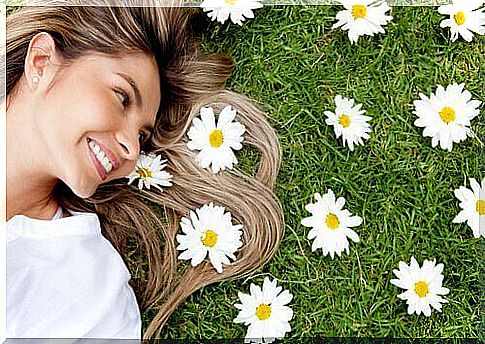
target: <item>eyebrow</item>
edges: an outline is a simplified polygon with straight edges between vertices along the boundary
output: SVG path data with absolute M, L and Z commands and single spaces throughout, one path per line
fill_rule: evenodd
M 128 75 L 124 73 L 120 72 L 119 73 L 115 73 L 124 79 L 129 83 L 133 90 L 134 91 L 136 100 L 139 108 L 141 108 L 143 103 L 142 97 L 138 87 L 137 86 L 134 80 Z M 145 124 L 142 128 L 150 132 L 150 134 L 153 134 L 154 128 L 151 124 Z

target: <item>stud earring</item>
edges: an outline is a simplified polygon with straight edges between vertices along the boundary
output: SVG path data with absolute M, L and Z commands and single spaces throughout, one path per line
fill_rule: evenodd
M 34 75 L 32 79 L 33 83 L 38 84 L 40 80 L 38 76 L 36 75 Z

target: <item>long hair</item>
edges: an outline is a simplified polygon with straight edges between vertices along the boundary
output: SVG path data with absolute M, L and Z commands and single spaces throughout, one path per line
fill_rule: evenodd
M 44 1 L 33 2 L 44 6 L 23 6 L 7 16 L 7 99 L 15 96 L 15 88 L 23 73 L 25 58 L 30 40 L 38 32 L 48 32 L 53 38 L 58 50 L 68 64 L 85 55 L 94 52 L 117 56 L 133 52 L 143 52 L 155 58 L 158 66 L 162 92 L 160 106 L 148 151 L 161 155 L 168 160 L 167 169 L 173 176 L 173 185 L 162 192 L 155 190 L 141 190 L 128 184 L 126 179 L 114 180 L 101 185 L 91 197 L 83 199 L 77 196 L 60 180 L 54 191 L 55 197 L 61 206 L 78 211 L 96 212 L 99 217 L 103 234 L 119 252 L 132 274 L 131 283 L 142 311 L 153 311 L 155 315 L 144 332 L 145 339 L 160 335 L 160 331 L 170 315 L 183 300 L 200 288 L 216 282 L 246 276 L 267 262 L 274 254 L 283 236 L 284 224 L 282 208 L 273 191 L 281 159 L 281 151 L 274 129 L 269 125 L 266 115 L 247 97 L 225 89 L 225 83 L 233 68 L 232 59 L 224 55 L 201 55 L 198 50 L 199 43 L 192 17 L 196 10 L 182 7 L 145 7 L 71 6 L 73 1 Z M 209 170 L 201 168 L 195 161 L 196 153 L 188 149 L 186 132 L 202 106 L 212 106 L 216 113 L 229 104 L 237 111 L 236 119 L 246 127 L 244 142 L 259 152 L 258 171 L 252 176 L 235 169 L 214 174 Z M 237 259 L 233 264 L 225 266 L 223 273 L 218 274 L 208 261 L 204 261 L 196 267 L 178 260 L 175 239 L 181 217 L 209 202 L 225 207 L 232 214 L 234 222 L 243 224 L 243 245 L 236 254 Z

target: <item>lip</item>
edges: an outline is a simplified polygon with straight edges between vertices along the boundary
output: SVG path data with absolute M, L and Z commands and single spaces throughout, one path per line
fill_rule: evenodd
M 101 163 L 98 160 L 92 151 L 88 143 L 87 145 L 88 153 L 91 159 L 92 160 L 99 177 L 100 177 L 101 181 L 105 181 L 107 179 L 107 175 L 105 170 Z
M 88 139 L 91 140 L 95 142 L 103 151 L 113 167 L 112 170 L 113 171 L 119 168 L 120 165 L 116 156 L 110 149 L 101 143 L 91 138 Z

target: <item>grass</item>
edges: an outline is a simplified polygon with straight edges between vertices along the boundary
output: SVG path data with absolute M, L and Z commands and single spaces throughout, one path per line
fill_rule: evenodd
M 253 278 L 206 287 L 192 295 L 172 316 L 162 332 L 164 338 L 243 338 L 247 327 L 232 322 L 239 311 L 232 305 L 238 301 L 237 291 L 249 292 L 249 283 L 261 284 L 265 276 L 273 276 L 294 295 L 292 329 L 287 338 L 322 336 L 327 337 L 478 337 L 483 317 L 479 312 L 479 304 L 483 305 L 483 290 L 479 277 L 483 255 L 483 239 L 474 239 L 468 225 L 450 223 L 460 209 L 452 190 L 465 183 L 467 177 L 483 178 L 479 168 L 483 163 L 479 153 L 484 146 L 477 137 L 453 146 L 452 152 L 431 147 L 431 139 L 422 137 L 422 129 L 414 126 L 413 102 L 421 92 L 428 95 L 436 90 L 436 84 L 464 83 L 475 99 L 483 100 L 483 80 L 479 74 L 481 41 L 477 36 L 471 44 L 464 41 L 449 42 L 449 31 L 440 28 L 439 23 L 443 18 L 434 7 L 396 7 L 392 9 L 393 21 L 385 27 L 386 32 L 351 45 L 345 32 L 331 29 L 338 6 L 274 6 L 257 10 L 255 19 L 246 22 L 242 28 L 233 24 L 208 23 L 202 46 L 206 52 L 225 52 L 234 57 L 236 69 L 227 87 L 254 98 L 272 116 L 271 123 L 277 130 L 283 150 L 283 162 L 275 190 L 283 205 L 286 221 L 286 233 L 279 250 L 271 262 L 255 273 Z M 310 215 L 303 206 L 312 201 L 314 192 L 324 193 L 329 188 L 346 199 L 346 209 L 364 218 L 363 224 L 356 228 L 362 242 L 350 244 L 350 254 L 333 260 L 322 256 L 321 250 L 311 253 L 311 243 L 306 237 L 309 229 L 300 225 L 301 219 Z M 413 254 L 420 261 L 434 258 L 444 264 L 444 286 L 451 290 L 441 314 L 434 310 L 430 318 L 407 314 L 405 302 L 396 297 L 400 290 L 389 282 L 400 260 L 408 262 Z M 323 111 L 333 109 L 335 94 L 355 98 L 372 118 L 372 137 L 352 153 L 336 138 L 332 128 L 325 124 Z M 482 116 L 472 122 L 473 131 L 483 140 L 485 128 Z M 239 168 L 256 164 L 249 155 L 239 152 L 242 161 Z

